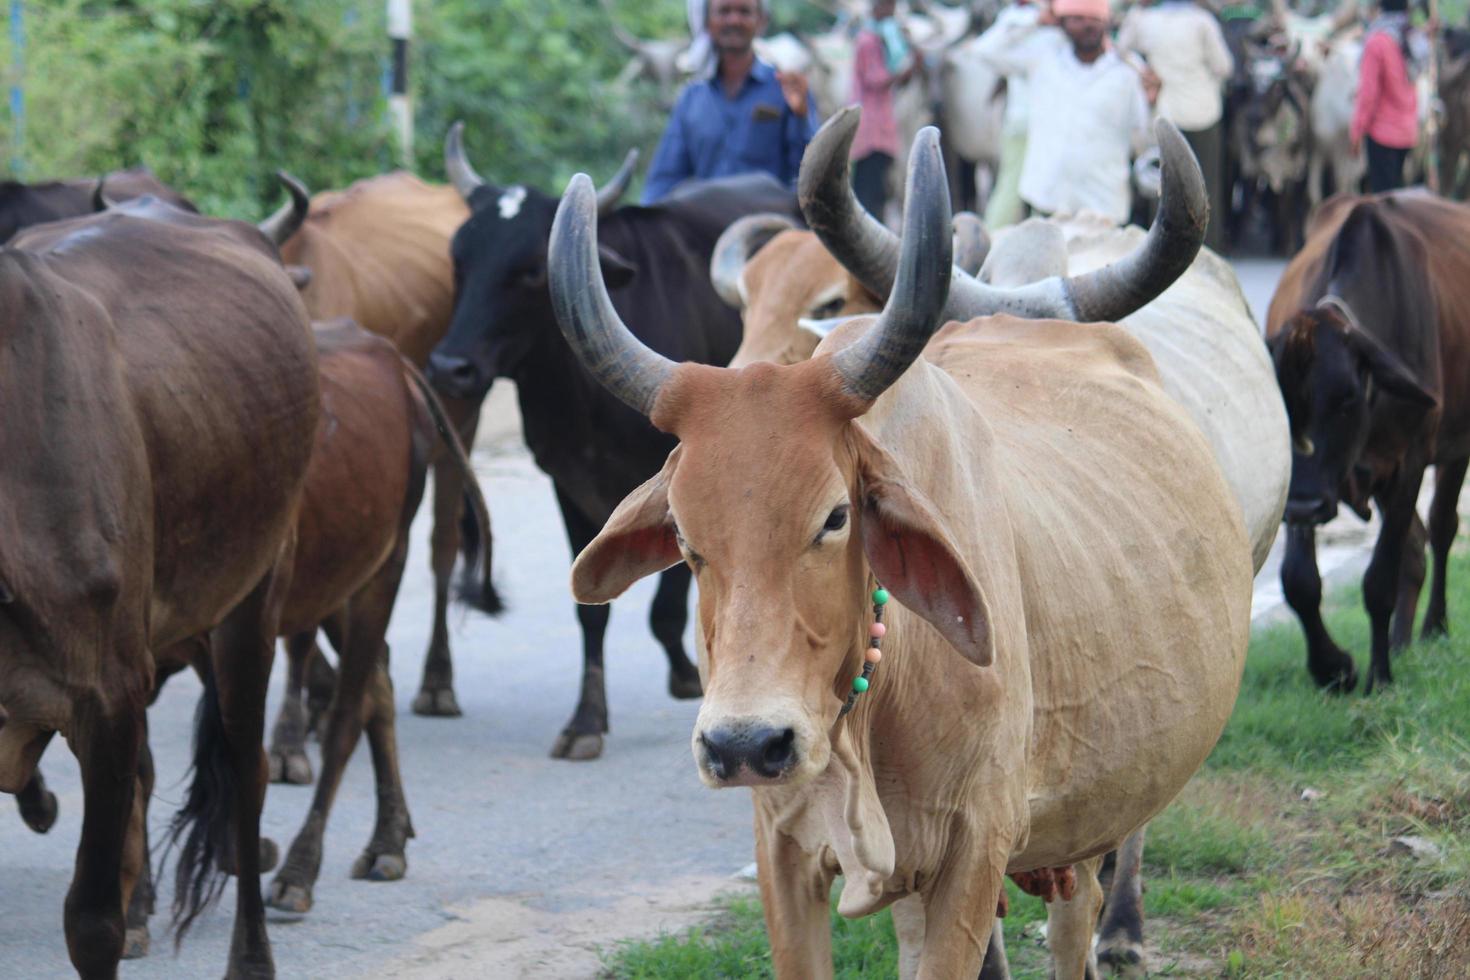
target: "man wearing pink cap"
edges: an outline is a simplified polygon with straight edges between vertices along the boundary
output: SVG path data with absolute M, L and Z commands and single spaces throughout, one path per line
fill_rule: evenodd
M 1141 74 L 1110 48 L 1107 31 L 1110 14 L 1108 0 L 1053 0 L 1049 11 L 1033 23 L 1012 20 L 998 23 L 977 42 L 975 51 L 1003 75 L 1023 75 L 1028 81 L 1030 104 L 1027 145 L 1019 187 L 1021 199 L 1034 211 L 1045 214 L 1091 210 L 1125 224 L 1131 211 L 1130 159 L 1148 141 L 1149 101 L 1158 89 L 1146 92 Z M 1037 29 L 1045 25 L 1060 25 L 1062 34 Z

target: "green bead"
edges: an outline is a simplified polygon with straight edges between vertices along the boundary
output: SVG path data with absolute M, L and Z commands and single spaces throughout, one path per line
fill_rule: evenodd
M 890 597 L 887 590 L 881 587 L 874 590 L 872 598 L 875 605 L 880 606 L 884 605 L 888 602 Z
M 867 691 L 869 687 L 869 682 L 867 678 L 860 676 L 853 680 L 853 690 L 858 693 L 862 693 Z

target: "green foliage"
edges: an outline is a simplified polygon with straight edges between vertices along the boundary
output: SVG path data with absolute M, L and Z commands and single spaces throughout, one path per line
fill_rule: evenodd
M 27 123 L 19 155 L 23 180 L 94 175 L 142 163 L 211 212 L 256 219 L 283 199 L 272 172 L 286 168 L 315 189 L 335 188 L 398 164 L 383 94 L 390 53 L 383 0 L 32 0 L 26 4 L 25 64 L 19 71 L 0 30 L 0 81 L 24 83 Z M 410 76 L 416 120 L 413 164 L 428 179 L 442 179 L 442 138 L 452 120 L 465 119 L 470 156 L 487 179 L 529 182 L 554 192 L 578 169 L 606 178 L 632 145 L 651 154 L 667 116 L 651 81 L 613 85 L 631 55 L 616 38 L 604 4 L 583 0 L 416 0 Z M 626 31 L 643 38 L 687 36 L 683 0 L 611 0 L 612 13 Z M 8 177 L 13 148 L 9 107 L 0 106 L 0 177 Z M 801 0 L 779 0 L 791 24 L 810 16 Z

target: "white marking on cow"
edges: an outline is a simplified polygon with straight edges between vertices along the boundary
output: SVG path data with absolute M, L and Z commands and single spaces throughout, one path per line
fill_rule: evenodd
M 506 189 L 498 199 L 497 204 L 499 215 L 502 220 L 508 220 L 517 216 L 527 195 L 526 187 L 520 185 L 516 185 Z

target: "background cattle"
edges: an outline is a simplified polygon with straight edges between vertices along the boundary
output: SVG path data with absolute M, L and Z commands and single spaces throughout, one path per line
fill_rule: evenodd
M 481 179 L 464 157 L 459 124 L 446 139 L 446 167 L 473 212 L 452 243 L 457 289 L 454 319 L 448 335 L 430 359 L 430 378 L 445 395 L 478 404 L 497 376 L 516 381 L 525 439 L 539 467 L 551 477 L 574 555 L 588 543 L 622 496 L 657 469 L 673 442 L 609 395 L 587 374 L 556 329 L 546 277 L 546 248 L 556 201 L 538 190 L 520 185 L 501 187 Z M 725 364 L 738 346 L 739 316 L 719 300 L 708 278 L 708 261 L 721 231 L 746 213 L 794 210 L 792 194 L 766 174 L 689 184 L 653 206 L 615 206 L 625 181 L 621 176 L 601 192 L 603 272 L 616 284 L 614 304 L 638 316 L 647 342 L 671 358 Z M 602 641 L 609 615 L 606 607 L 581 605 L 576 609 L 585 642 L 582 693 L 572 718 L 555 742 L 553 756 L 582 760 L 600 755 L 608 728 Z M 670 658 L 669 691 L 675 697 L 697 697 L 701 690 L 697 672 L 683 648 L 689 574 L 680 567 L 662 576 L 649 624 Z
M 1363 198 L 1344 196 L 1327 203 L 1305 248 L 1291 261 L 1272 301 L 1267 324 L 1279 380 L 1297 444 L 1288 505 L 1288 554 L 1282 568 L 1283 592 L 1306 630 L 1309 672 L 1320 686 L 1350 691 L 1358 678 L 1352 658 L 1332 640 L 1320 618 L 1321 586 L 1313 553 L 1313 527 L 1334 517 L 1342 500 L 1366 520 L 1371 502 L 1377 502 L 1383 524 L 1363 581 L 1364 602 L 1371 622 L 1371 656 L 1366 689 L 1392 681 L 1389 652 L 1410 642 L 1423 574 L 1423 538 L 1415 507 L 1426 466 L 1436 465 L 1436 488 L 1427 532 L 1434 556 L 1434 575 L 1423 634 L 1440 634 L 1447 628 L 1445 591 L 1448 554 L 1458 523 L 1456 505 L 1470 455 L 1470 404 L 1463 381 L 1470 366 L 1470 291 L 1470 207 L 1411 191 Z
M 4 243 L 21 230 L 31 225 L 84 215 L 95 211 L 99 179 L 79 178 L 30 184 L 14 181 L 0 181 L 0 243 Z M 146 167 L 110 172 L 101 178 L 111 200 L 124 201 L 148 195 L 190 212 L 196 211 L 192 203 L 171 188 L 159 182 Z
M 177 824 L 183 836 L 176 911 L 184 929 L 224 883 L 213 876 L 217 865 L 237 873 L 236 927 L 229 957 L 232 975 L 269 976 L 272 970 L 259 883 L 259 812 L 265 767 L 261 743 L 265 695 L 296 513 L 318 419 L 318 382 L 305 312 L 270 243 L 252 226 L 197 217 L 155 200 L 29 230 L 0 252 L 0 294 L 4 294 L 5 426 L 0 436 L 6 549 L 0 567 L 10 610 L 0 620 L 0 700 L 9 716 L 0 733 L 0 787 L 18 790 L 52 734 L 60 731 L 78 754 L 85 790 L 82 838 L 65 912 L 72 963 L 83 977 L 115 975 L 124 940 L 123 912 L 142 870 L 140 757 L 145 747 L 145 708 L 154 680 L 153 653 L 207 633 L 206 688 L 198 719 L 194 782 Z

